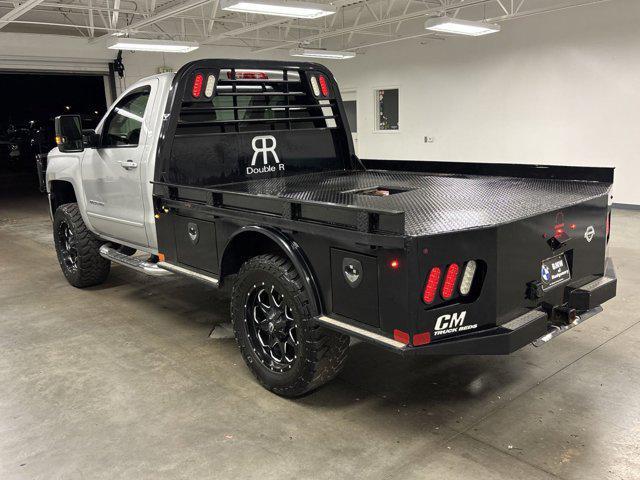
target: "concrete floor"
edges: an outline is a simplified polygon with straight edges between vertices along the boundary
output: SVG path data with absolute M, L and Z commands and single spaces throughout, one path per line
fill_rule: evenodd
M 390 478 L 451 479 L 640 479 L 640 299 L 635 291 L 640 284 L 640 212 L 614 211 L 612 250 L 620 280 L 618 297 L 606 305 L 605 312 L 541 348 L 527 347 L 508 357 L 452 357 L 405 359 L 364 344 L 353 345 L 347 366 L 337 380 L 305 398 L 293 401 L 280 398 L 260 388 L 243 364 L 233 340 L 211 340 L 208 335 L 214 324 L 228 320 L 228 301 L 202 285 L 183 279 L 151 279 L 115 265 L 106 285 L 80 291 L 66 284 L 55 258 L 44 197 L 4 193 L 0 203 L 0 479 L 206 479 L 386 479 Z

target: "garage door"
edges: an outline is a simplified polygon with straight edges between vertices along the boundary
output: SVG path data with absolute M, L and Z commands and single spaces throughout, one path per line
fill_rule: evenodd
M 93 60 L 89 59 L 60 58 L 50 57 L 29 57 L 14 55 L 0 55 L 0 70 L 22 71 L 29 72 L 39 72 L 90 73 L 108 75 L 109 70 L 107 61 L 98 59 Z

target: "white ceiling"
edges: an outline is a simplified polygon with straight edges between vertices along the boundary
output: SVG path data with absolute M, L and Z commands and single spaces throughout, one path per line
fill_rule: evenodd
M 197 41 L 203 44 L 246 47 L 256 52 L 293 48 L 299 45 L 334 49 L 357 50 L 399 41 L 403 39 L 425 37 L 444 38 L 441 34 L 427 33 L 423 27 L 426 16 L 444 13 L 470 20 L 488 20 L 499 23 L 541 14 L 552 15 L 554 12 L 606 2 L 614 9 L 616 0 L 335 0 L 331 2 L 320 0 L 338 7 L 338 14 L 314 20 L 302 20 L 260 15 L 250 15 L 223 11 L 218 8 L 218 0 L 0 0 L 0 31 L 72 35 L 98 39 L 115 33 L 123 33 L 140 38 L 156 38 Z

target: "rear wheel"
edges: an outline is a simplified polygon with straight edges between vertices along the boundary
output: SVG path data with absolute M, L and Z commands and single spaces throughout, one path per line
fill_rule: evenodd
M 76 203 L 69 203 L 61 206 L 57 209 L 54 216 L 53 233 L 55 246 L 59 263 L 68 282 L 75 287 L 82 288 L 103 283 L 106 279 L 110 270 L 110 262 L 98 254 L 102 242 L 86 227 Z
M 349 341 L 347 336 L 320 327 L 311 320 L 309 293 L 305 289 L 295 268 L 288 260 L 276 255 L 261 255 L 248 260 L 241 268 L 233 289 L 231 304 L 231 315 L 236 339 L 246 364 L 265 388 L 279 395 L 290 397 L 298 396 L 317 388 L 335 377 L 343 367 L 346 359 Z

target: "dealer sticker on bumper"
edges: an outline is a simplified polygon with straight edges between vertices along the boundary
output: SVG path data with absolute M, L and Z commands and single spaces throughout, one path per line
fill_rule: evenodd
M 544 260 L 541 265 L 541 279 L 543 287 L 543 290 L 547 290 L 563 282 L 570 280 L 571 276 L 570 270 L 566 258 L 564 254 L 563 254 Z

